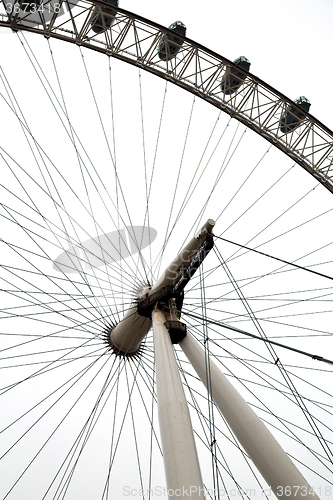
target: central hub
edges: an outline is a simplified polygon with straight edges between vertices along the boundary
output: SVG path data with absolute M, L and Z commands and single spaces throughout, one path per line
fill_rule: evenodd
M 175 309 L 180 317 L 183 301 L 185 287 L 210 251 L 214 246 L 212 230 L 216 223 L 210 218 L 196 236 L 190 240 L 181 252 L 167 268 L 154 286 L 144 285 L 138 290 L 137 297 L 118 325 L 111 329 L 108 334 L 108 343 L 117 354 L 131 356 L 138 352 L 141 343 L 151 327 L 151 315 L 156 306 L 160 309 L 170 312 L 170 300 L 174 299 Z M 184 328 L 176 315 L 169 322 L 169 328 L 175 340 L 182 335 L 184 336 Z M 179 322 L 177 325 L 171 322 Z

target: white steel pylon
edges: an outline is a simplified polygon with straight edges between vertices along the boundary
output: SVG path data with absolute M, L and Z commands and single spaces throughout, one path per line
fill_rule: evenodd
M 169 497 L 184 498 L 188 496 L 195 500 L 205 498 L 203 484 L 189 411 L 184 391 L 176 361 L 174 351 L 169 332 L 165 325 L 166 319 L 162 311 L 155 309 L 152 313 L 155 359 L 156 383 L 159 423 L 167 488 Z
M 278 499 L 285 500 L 290 500 L 291 494 L 293 499 L 300 500 L 306 498 L 310 498 L 314 500 L 320 500 L 316 494 L 268 429 L 248 404 L 223 374 L 211 359 L 209 359 L 209 370 L 206 362 L 204 349 L 199 344 L 189 333 L 178 343 L 223 415 L 238 441 L 251 458 L 257 468 Z

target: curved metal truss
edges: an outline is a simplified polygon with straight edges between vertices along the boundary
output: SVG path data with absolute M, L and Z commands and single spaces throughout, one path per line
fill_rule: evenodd
M 298 109 L 292 101 L 250 73 L 245 72 L 246 78 L 237 90 L 229 95 L 221 90 L 221 80 L 226 71 L 237 70 L 232 62 L 187 38 L 177 35 L 181 42 L 177 55 L 162 61 L 158 55 L 158 48 L 162 37 L 170 36 L 172 32 L 166 28 L 122 9 L 111 7 L 99 0 L 82 0 L 72 3 L 67 0 L 59 0 L 59 4 L 52 0 L 43 0 L 38 6 L 38 11 L 33 14 L 12 8 L 16 5 L 21 6 L 25 0 L 11 0 L 2 0 L 2 12 L 0 16 L 0 26 L 6 26 L 15 31 L 22 30 L 39 33 L 48 38 L 53 37 L 95 50 L 137 66 L 182 87 L 215 106 L 241 122 L 262 136 L 309 172 L 328 189 L 333 193 L 333 132 L 303 110 L 299 109 L 303 117 L 301 125 L 288 133 L 282 133 L 280 129 L 280 119 L 292 107 Z M 103 20 L 104 30 L 97 34 L 92 30 L 92 20 L 98 11 Z

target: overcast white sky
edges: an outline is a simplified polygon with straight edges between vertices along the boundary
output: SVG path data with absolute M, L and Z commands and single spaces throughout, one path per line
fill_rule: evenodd
M 241 0 L 235 3 L 223 1 L 171 0 L 164 2 L 153 0 L 121 0 L 120 7 L 138 14 L 167 27 L 176 20 L 182 21 L 187 27 L 187 36 L 192 39 L 232 60 L 241 55 L 246 56 L 251 62 L 251 72 L 291 99 L 304 95 L 311 101 L 310 113 L 330 128 L 333 128 L 331 85 L 333 74 L 333 68 L 331 63 L 333 42 L 333 2 L 329 0 L 280 0 Z M 125 441 L 119 476 L 115 477 L 117 495 L 120 494 L 124 481 L 131 481 L 131 466 L 136 467 L 134 454 L 128 457 Z M 6 34 L 2 28 L 0 36 L 5 64 L 10 63 L 14 69 L 19 63 L 12 55 L 11 47 L 13 34 Z M 35 494 L 33 483 L 37 477 L 46 481 L 42 463 L 37 466 L 37 474 L 30 481 L 29 491 L 23 496 L 14 492 L 9 500 L 40 500 Z M 98 450 L 91 448 L 91 458 L 83 459 L 83 465 L 88 466 L 91 459 L 94 478 L 99 479 L 99 461 Z M 26 465 L 26 459 L 17 454 L 6 470 L 6 474 L 12 474 L 15 480 L 15 467 L 20 470 Z M 94 500 L 94 484 L 89 484 L 90 488 L 80 486 L 79 480 L 76 484 L 82 500 Z M 44 109 L 39 106 L 38 95 L 28 96 L 30 106 L 36 110 L 36 117 L 45 119 Z M 66 445 L 65 441 L 71 439 L 76 422 L 72 416 L 59 447 Z M 42 394 L 47 393 L 48 381 L 56 387 L 58 381 L 49 379 L 38 387 Z M 152 226 L 159 232 L 159 214 L 156 210 L 152 215 Z M 141 406 L 137 411 L 139 430 L 141 419 L 145 419 L 144 410 Z M 8 414 L 15 413 L 17 397 L 10 404 Z M 160 181 L 161 193 L 168 180 L 168 176 L 161 176 Z M 68 57 L 68 72 L 72 63 L 65 48 L 62 53 L 64 60 Z M 23 407 L 29 403 L 27 394 L 22 390 Z M 125 90 L 128 94 L 132 92 L 131 82 L 127 81 Z M 44 463 L 52 467 L 52 457 L 48 454 Z M 135 188 L 135 173 L 134 168 L 131 180 L 131 189 Z M 19 156 L 21 151 L 14 142 L 10 144 Z M 140 435 L 139 439 L 144 446 L 149 438 Z M 108 427 L 108 417 L 103 413 L 103 424 Z M 55 142 L 55 154 L 61 154 L 61 150 Z M 2 120 L 2 135 L 8 125 Z M 98 430 L 100 442 L 104 439 L 102 430 Z M 35 440 L 31 438 L 26 447 L 33 446 Z M 38 325 L 35 331 L 41 332 L 45 327 Z M 52 248 L 52 258 L 60 251 Z M 330 202 L 325 198 L 326 208 L 331 207 Z M 141 403 L 139 399 L 134 401 L 138 409 Z M 24 93 L 25 81 L 19 82 Z M 130 202 L 135 207 L 136 200 L 134 196 Z M 127 448 L 133 451 L 133 440 Z M 64 405 L 59 411 L 65 411 L 69 406 Z M 107 232 L 111 230 L 107 225 L 102 228 Z M 116 500 L 121 499 L 110 494 L 110 498 Z M 68 496 L 69 500 L 77 500 L 77 497 Z M 123 389 L 126 393 L 126 385 L 123 380 Z M 125 122 L 128 115 L 124 108 Z M 72 208 L 79 213 L 80 207 Z M 107 457 L 107 446 L 103 451 Z M 67 373 L 62 373 L 64 381 Z M 46 428 L 41 427 L 41 435 Z M 159 82 L 159 90 L 163 87 Z M 139 219 L 133 222 L 139 224 Z M 157 485 L 159 478 L 155 477 Z M 187 108 L 190 101 L 186 101 Z M 209 214 L 212 218 L 216 214 Z M 72 90 L 76 93 L 77 87 Z M 89 112 L 84 118 L 89 117 Z

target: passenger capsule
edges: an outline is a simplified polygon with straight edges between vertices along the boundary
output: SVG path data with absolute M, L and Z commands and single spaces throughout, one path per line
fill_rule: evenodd
M 183 43 L 183 40 L 176 36 L 170 35 L 165 34 L 161 39 L 160 43 L 158 47 L 158 54 L 160 59 L 164 61 L 169 60 L 175 56 L 179 51 Z M 182 36 L 186 36 L 186 27 L 181 21 L 177 21 L 170 25 L 169 29 Z
M 288 133 L 300 126 L 302 122 L 305 118 L 305 114 L 301 112 L 299 108 L 303 109 L 306 113 L 309 111 L 311 104 L 309 100 L 306 97 L 302 96 L 294 100 L 298 107 L 294 106 L 290 106 L 287 110 L 282 116 L 280 122 L 280 129 L 282 133 Z
M 96 33 L 100 33 L 104 31 L 112 25 L 115 19 L 116 11 L 112 9 L 100 8 L 96 6 L 93 12 L 92 18 L 91 25 L 92 30 Z M 120 6 L 118 0 L 104 0 L 108 4 L 116 7 Z
M 228 95 L 232 94 L 237 91 L 244 81 L 247 75 L 241 70 L 249 71 L 251 63 L 245 56 L 241 56 L 236 59 L 233 62 L 239 69 L 228 67 L 222 78 L 222 82 L 220 88 L 223 93 Z

